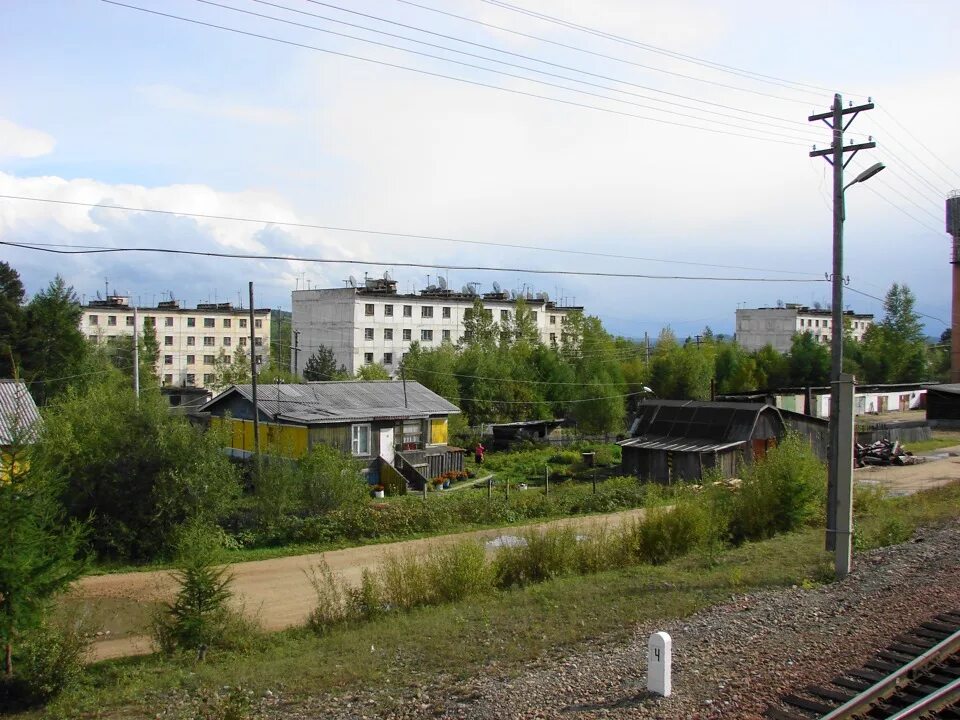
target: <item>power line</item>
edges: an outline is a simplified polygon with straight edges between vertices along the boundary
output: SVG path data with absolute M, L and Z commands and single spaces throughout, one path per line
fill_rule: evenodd
M 481 246 L 485 246 L 607 258 L 724 269 L 815 276 L 820 274 L 778 269 L 718 264 L 603 253 L 592 251 L 554 248 L 426 235 L 375 230 L 254 218 L 185 212 L 172 210 L 144 208 L 102 203 L 90 203 L 57 199 L 4 194 L 0 194 L 0 199 L 9 199 L 131 212 L 139 212 L 217 220 L 329 231 L 435 241 Z M 102 246 L 65 245 L 52 243 L 31 242 L 34 246 L 67 247 L 81 249 L 106 249 Z
M 516 95 L 524 96 L 597 111 L 615 115 L 718 134 L 787 145 L 803 145 L 803 143 L 745 134 L 662 119 L 589 104 L 496 85 L 437 72 L 398 64 L 275 37 L 162 12 L 124 3 L 117 0 L 100 0 L 105 3 L 149 14 L 251 37 L 378 65 L 407 71 L 428 76 L 442 78 L 462 83 L 496 90 Z
M 926 229 L 938 235 L 942 234 L 943 232 L 932 227 L 895 203 L 879 192 L 874 186 L 868 184 L 864 186 L 871 192 L 876 195 L 885 202 L 917 223 Z
M 926 162 L 915 153 L 905 144 L 890 133 L 879 121 L 875 120 L 874 121 L 878 127 L 892 137 L 893 140 L 915 159 L 920 163 L 948 188 L 952 183 L 941 175 Z M 887 115 L 893 119 L 888 112 Z
M 461 66 L 585 95 L 591 97 L 629 105 L 653 111 L 737 129 L 743 129 L 741 125 L 674 111 L 565 85 L 500 70 L 353 35 L 238 8 L 210 0 L 194 0 L 197 2 L 239 13 L 328 34 Z M 636 93 L 564 75 L 505 61 L 388 33 L 382 33 L 414 42 L 504 65 L 609 91 L 647 98 Z M 338 21 L 262 0 L 252 1 L 285 10 L 323 18 L 334 22 Z M 761 128 L 748 128 L 753 131 L 790 139 L 801 139 L 796 135 L 790 135 Z M 764 125 L 772 126 L 782 130 L 791 130 L 762 121 L 758 121 Z M 381 33 L 383 31 L 362 28 L 371 32 Z M 742 122 L 744 118 L 736 118 Z
M 437 264 L 425 263 L 300 257 L 289 255 L 263 255 L 150 247 L 106 247 L 95 249 L 63 250 L 26 243 L 0 241 L 1 245 L 63 255 L 109 254 L 126 252 L 151 253 L 234 259 L 263 260 L 332 264 L 379 265 L 402 267 L 437 268 Z M 596 271 L 582 271 L 524 268 L 505 268 L 486 266 L 442 264 L 444 269 L 496 272 L 512 272 L 532 274 L 596 277 L 612 277 L 638 279 L 686 280 L 713 281 L 814 283 L 827 282 L 823 279 L 768 278 L 703 276 L 659 275 L 636 273 L 623 273 Z
M 885 304 L 885 299 L 873 295 L 848 286 L 847 289 L 857 294 L 867 297 Z M 914 311 L 916 315 L 930 319 L 949 327 L 951 323 L 948 323 L 942 319 L 937 317 L 915 311 Z
M 790 128 L 763 120 L 742 117 L 628 91 L 545 71 L 535 68 L 412 38 L 408 36 L 376 29 L 371 27 L 293 8 L 266 0 L 251 0 L 257 3 L 308 16 L 419 44 L 545 75 L 625 94 L 655 102 L 752 123 L 788 130 L 803 128 L 808 132 L 812 130 L 807 123 L 786 118 L 756 113 L 752 114 L 772 119 L 799 127 Z M 325 3 L 316 3 L 348 13 L 365 17 L 473 46 L 590 76 L 662 94 L 678 97 L 702 104 L 721 107 L 741 113 L 751 113 L 751 111 L 665 91 L 649 86 L 601 74 L 476 42 L 376 16 Z M 338 35 L 363 42 L 373 42 L 366 39 L 339 33 L 321 28 L 254 13 L 250 14 L 298 26 Z M 244 13 L 249 12 L 207 0 L 196 1 Z M 386 46 L 408 52 L 415 52 L 404 48 L 388 45 Z
M 649 70 L 722 87 L 791 102 L 807 102 L 722 83 L 704 78 L 692 76 L 582 48 L 535 35 L 523 32 L 449 12 L 408 0 L 396 0 L 401 3 L 494 29 L 592 55 L 620 62 Z M 735 71 L 731 67 L 700 60 L 672 51 L 632 41 L 625 42 L 639 48 L 689 62 L 761 82 L 771 82 L 758 74 L 749 75 L 743 74 L 750 71 Z M 583 30 L 610 39 L 616 38 L 599 31 L 591 31 L 571 23 L 567 27 Z M 789 87 L 789 89 L 810 92 L 799 88 Z M 515 10 L 514 8 L 501 5 L 503 9 Z M 788 87 L 778 82 L 772 84 Z M 556 21 L 561 25 L 566 21 Z
M 960 179 L 960 174 L 957 170 L 950 166 L 945 162 L 926 145 L 915 136 L 886 109 L 882 104 L 879 108 L 910 137 L 945 168 Z

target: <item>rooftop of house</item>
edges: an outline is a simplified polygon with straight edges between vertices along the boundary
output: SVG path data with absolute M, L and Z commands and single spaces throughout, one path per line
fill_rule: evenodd
M 8 379 L 0 379 L 0 445 L 8 446 L 16 442 L 32 442 L 35 437 L 42 421 L 36 405 L 28 390 L 27 386 L 23 381 Z
M 260 412 L 276 420 L 305 424 L 328 424 L 369 420 L 410 419 L 460 413 L 459 408 L 417 382 L 377 381 L 331 381 L 297 384 L 257 384 L 257 405 Z M 252 385 L 234 385 L 204 405 L 200 411 L 213 411 L 232 395 L 238 394 L 248 402 L 253 403 Z

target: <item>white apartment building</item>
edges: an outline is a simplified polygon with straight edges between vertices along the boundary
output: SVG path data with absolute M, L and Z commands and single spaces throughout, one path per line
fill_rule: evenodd
M 446 341 L 457 343 L 463 338 L 465 316 L 471 311 L 475 300 L 480 296 L 489 315 L 497 324 L 512 321 L 518 300 L 495 285 L 495 291 L 479 296 L 468 287 L 459 292 L 449 290 L 444 281 L 417 294 L 399 294 L 396 289 L 397 282 L 387 278 L 366 279 L 362 286 L 326 289 L 297 290 L 292 292 L 292 328 L 299 352 L 292 353 L 290 369 L 302 372 L 308 359 L 322 346 L 332 349 L 338 366 L 343 365 L 349 373 L 355 373 L 364 365 L 379 363 L 393 374 L 399 372 L 400 361 L 415 340 L 426 348 L 436 348 Z M 567 316 L 574 311 L 583 311 L 579 306 L 559 306 L 542 293 L 524 298 L 544 344 L 560 344 Z
M 158 372 L 163 387 L 208 387 L 214 380 L 216 359 L 223 350 L 226 363 L 230 363 L 237 348 L 242 348 L 249 358 L 250 352 L 249 310 L 234 308 L 230 303 L 200 304 L 194 309 L 181 307 L 177 300 L 162 302 L 155 307 L 138 307 L 136 320 L 128 297 L 112 295 L 105 300 L 95 300 L 82 307 L 80 330 L 93 343 L 105 342 L 123 335 L 141 334 L 145 328 L 154 328 L 159 349 Z M 256 309 L 254 313 L 254 354 L 259 365 L 269 363 L 271 309 Z
M 749 351 L 757 350 L 768 344 L 781 353 L 789 352 L 794 334 L 809 332 L 820 343 L 829 344 L 831 340 L 831 310 L 788 303 L 779 307 L 745 308 L 736 310 L 736 341 L 745 349 Z M 858 341 L 862 340 L 865 331 L 873 322 L 873 314 L 858 314 L 851 311 L 844 311 L 844 318 L 850 322 L 850 330 L 852 337 Z

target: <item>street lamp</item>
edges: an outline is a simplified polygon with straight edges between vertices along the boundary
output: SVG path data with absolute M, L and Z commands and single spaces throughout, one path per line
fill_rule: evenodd
M 843 352 L 843 268 L 842 241 L 845 216 L 845 191 L 852 185 L 866 181 L 884 169 L 884 163 L 877 163 L 863 171 L 847 184 L 842 185 L 842 166 L 835 168 L 834 247 L 832 287 L 831 340 L 831 399 L 829 425 L 830 440 L 828 502 L 828 527 L 835 535 L 828 539 L 828 549 L 835 550 L 835 566 L 838 579 L 845 577 L 849 572 L 852 546 L 852 474 L 853 460 L 852 407 L 846 409 L 841 418 L 841 382 L 852 383 L 852 376 L 842 376 Z

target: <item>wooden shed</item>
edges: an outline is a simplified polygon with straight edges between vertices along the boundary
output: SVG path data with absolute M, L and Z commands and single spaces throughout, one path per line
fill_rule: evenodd
M 715 468 L 719 469 L 723 477 L 735 477 L 739 461 L 749 463 L 762 456 L 783 437 L 785 430 L 784 420 L 776 407 L 763 404 L 656 400 L 643 403 L 631 428 L 631 437 L 621 442 L 623 471 L 654 482 L 669 483 L 675 481 L 700 481 L 705 473 Z
M 960 383 L 932 385 L 927 388 L 927 419 L 931 427 L 960 428 Z

